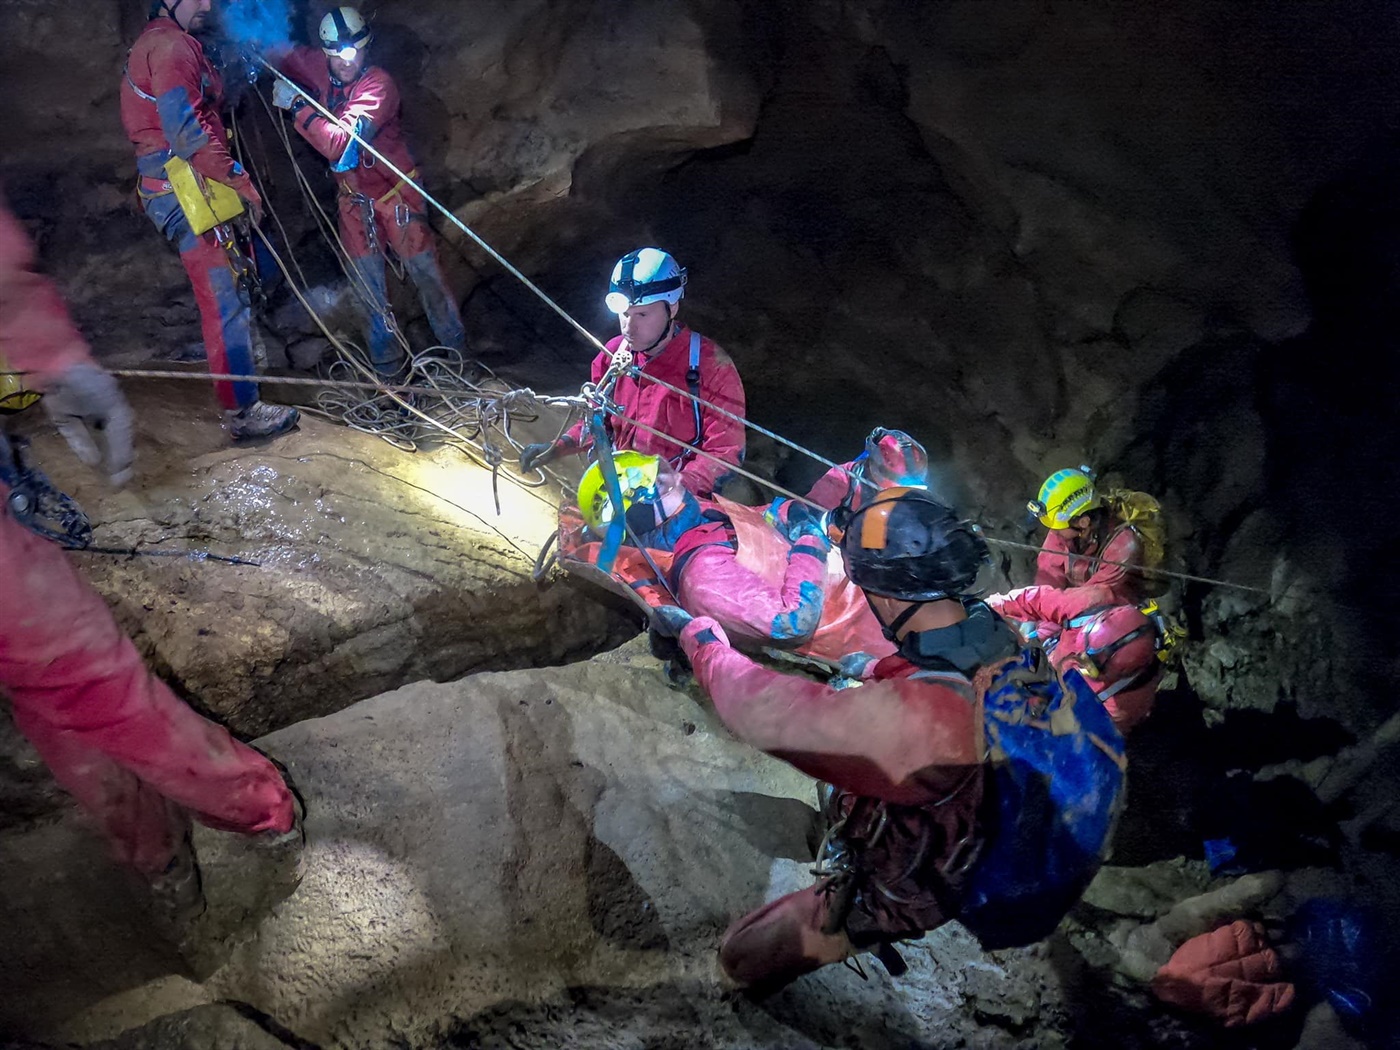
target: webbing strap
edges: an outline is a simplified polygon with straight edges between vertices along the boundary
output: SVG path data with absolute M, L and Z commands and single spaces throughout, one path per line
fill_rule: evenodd
M 701 446 L 703 437 L 701 412 L 699 398 L 701 374 L 699 369 L 701 350 L 701 335 L 692 330 L 689 348 L 689 365 L 686 375 L 686 379 L 694 412 L 695 428 L 695 437 L 692 445 Z
M 156 97 L 142 90 L 136 85 L 129 72 L 129 55 L 127 62 L 124 66 L 123 73 L 127 83 L 131 88 L 139 97 L 148 102 L 154 104 L 159 101 Z

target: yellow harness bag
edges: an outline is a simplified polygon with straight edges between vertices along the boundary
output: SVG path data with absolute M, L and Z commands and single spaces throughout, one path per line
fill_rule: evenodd
M 6 359 L 0 355 L 0 414 L 14 414 L 20 412 L 38 402 L 42 396 L 39 392 L 27 388 L 24 383 L 24 376 L 20 373 L 12 371 Z
M 243 201 L 232 187 L 214 180 L 204 178 L 195 171 L 189 162 L 179 157 L 172 157 L 165 165 L 166 174 L 193 233 L 200 235 L 243 214 L 245 210 Z

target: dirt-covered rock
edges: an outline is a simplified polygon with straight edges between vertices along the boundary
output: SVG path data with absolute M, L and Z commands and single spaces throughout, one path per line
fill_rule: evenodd
M 570 667 L 477 675 L 449 685 L 417 684 L 266 736 L 259 743 L 286 763 L 307 804 L 304 876 L 289 897 L 280 866 L 266 864 L 257 846 L 202 830 L 196 836 L 211 910 L 188 931 L 182 962 L 144 927 L 139 895 L 108 903 L 92 896 L 70 917 L 67 895 L 105 877 L 100 863 L 88 862 L 75 885 L 28 879 L 24 898 L 3 904 L 20 949 L 0 958 L 0 974 L 17 990 L 0 1007 L 34 1035 L 91 1042 L 202 1003 L 243 1001 L 317 1047 L 366 1048 L 698 1046 L 707 1047 L 984 1047 L 1056 1046 L 1109 1034 L 1116 1021 L 1085 1006 L 1107 994 L 1121 1011 L 1128 1002 L 1104 983 L 1111 961 L 1081 947 L 1104 934 L 1077 934 L 1028 949 L 988 954 L 956 923 L 902 947 L 911 971 L 896 981 L 866 958 L 866 981 L 850 969 L 832 966 L 759 1003 L 734 995 L 718 974 L 714 950 L 726 923 L 770 898 L 807 884 L 816 839 L 813 784 L 788 766 L 733 741 L 695 694 L 670 688 L 640 639 L 622 650 Z M 68 824 L 0 837 L 0 874 L 10 879 L 94 845 Z M 1162 911 L 1184 892 L 1180 875 L 1156 878 Z M 89 947 L 80 958 L 62 950 L 77 922 Z M 1175 1031 L 1170 1018 L 1149 1006 L 1144 1018 Z

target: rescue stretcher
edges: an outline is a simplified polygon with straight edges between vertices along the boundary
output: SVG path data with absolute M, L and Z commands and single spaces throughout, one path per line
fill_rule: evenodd
M 730 638 L 737 647 L 764 652 L 783 660 L 813 663 L 828 671 L 835 668 L 843 656 L 861 651 L 882 657 L 894 653 L 894 646 L 886 640 L 861 591 L 847 580 L 839 552 L 834 549 L 828 554 L 825 599 L 820 623 L 813 634 L 795 644 L 769 639 L 757 641 L 735 631 Z M 660 606 L 682 604 L 670 589 L 671 552 L 648 548 L 644 551 L 625 544 L 618 546 L 610 573 L 598 564 L 604 545 L 590 534 L 577 507 L 563 505 L 560 511 L 556 556 L 558 565 L 566 572 L 628 599 L 647 615 Z M 774 546 L 789 543 L 776 529 L 762 521 L 762 511 L 719 498 L 718 502 L 734 524 L 738 539 L 738 559 L 755 573 L 781 572 L 787 556 L 773 557 Z M 696 615 L 704 610 L 687 609 Z

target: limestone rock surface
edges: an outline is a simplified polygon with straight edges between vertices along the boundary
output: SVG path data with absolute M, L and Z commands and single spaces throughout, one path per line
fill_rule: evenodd
M 1098 1021 L 1080 1009 L 1096 981 L 1067 942 L 988 955 L 955 923 L 905 948 L 911 972 L 896 982 L 867 960 L 868 981 L 846 968 L 831 967 L 757 1003 L 729 992 L 718 975 L 714 951 L 725 924 L 766 899 L 806 884 L 816 837 L 813 784 L 786 765 L 732 741 L 698 697 L 668 687 L 640 639 L 613 653 L 564 668 L 482 674 L 449 684 L 416 684 L 270 735 L 259 743 L 286 763 L 307 802 L 305 874 L 293 894 L 228 923 L 229 880 L 255 886 L 264 875 L 255 850 L 202 830 L 197 837 L 211 903 L 184 951 L 198 960 L 200 985 L 167 949 L 144 944 L 130 903 L 112 912 L 93 901 L 78 915 L 93 956 L 125 944 L 141 967 L 104 967 L 99 980 L 51 934 L 0 964 L 19 991 L 5 1009 L 27 1005 L 26 1030 L 43 1037 L 92 1043 L 195 1006 L 225 1000 L 244 1002 L 311 1044 L 325 1048 L 578 1047 L 936 1047 L 954 1041 L 985 1048 L 1061 1045 L 1075 1028 L 1093 1032 Z M 74 840 L 71 827 L 0 837 L 0 863 L 8 874 Z M 40 885 L 7 917 L 22 933 L 35 925 L 69 928 Z

